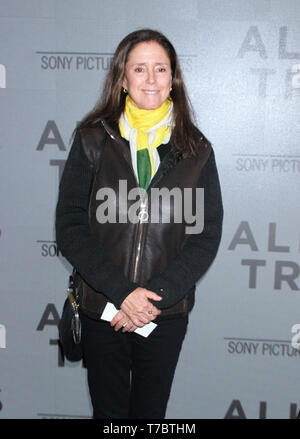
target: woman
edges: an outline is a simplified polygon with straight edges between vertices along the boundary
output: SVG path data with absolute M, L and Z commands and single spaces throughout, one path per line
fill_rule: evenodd
M 82 280 L 81 318 L 82 322 L 82 341 L 94 418 L 164 418 L 175 370 L 188 322 L 188 314 L 193 307 L 195 284 L 206 272 L 216 255 L 221 237 L 223 212 L 219 181 L 213 151 L 209 142 L 193 123 L 177 56 L 173 46 L 164 35 L 156 31 L 144 29 L 129 34 L 121 41 L 114 55 L 100 101 L 78 126 L 61 181 L 56 218 L 57 243 L 61 252 L 77 270 Z M 108 302 L 116 307 L 115 315 L 104 321 L 102 313 Z M 204 229 L 196 228 L 197 209 L 204 213 Z M 204 208 L 197 205 L 196 191 L 204 187 Z M 138 333 L 153 323 L 157 325 L 147 337 Z M 186 219 L 184 208 L 192 210 L 194 214 Z M 155 189 L 162 195 L 154 198 Z

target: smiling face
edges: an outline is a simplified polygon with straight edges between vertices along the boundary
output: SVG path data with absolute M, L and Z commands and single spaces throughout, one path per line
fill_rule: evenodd
M 172 76 L 170 60 L 166 51 L 161 45 L 154 41 L 138 43 L 130 52 L 125 67 L 125 73 L 122 86 L 127 90 L 133 104 L 140 109 L 151 110 L 158 108 L 168 98 L 172 81 Z

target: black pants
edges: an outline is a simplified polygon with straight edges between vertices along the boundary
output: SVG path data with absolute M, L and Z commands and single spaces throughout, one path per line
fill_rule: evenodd
M 124 333 L 120 330 L 116 332 L 107 321 L 95 321 L 82 314 L 82 341 L 86 366 L 88 373 L 88 383 L 93 409 L 93 417 L 97 419 L 127 418 L 136 419 L 163 419 L 165 415 L 167 404 L 178 359 L 188 322 L 188 316 L 162 321 L 147 338 L 134 333 Z

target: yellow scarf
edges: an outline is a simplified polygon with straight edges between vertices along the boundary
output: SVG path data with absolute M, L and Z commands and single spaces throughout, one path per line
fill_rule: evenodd
M 127 94 L 125 105 L 125 110 L 119 121 L 119 128 L 122 137 L 130 141 L 131 151 L 136 150 L 136 154 L 141 157 L 146 154 L 139 154 L 139 151 L 148 150 L 148 154 L 147 155 L 150 161 L 151 169 L 151 179 L 155 172 L 155 168 L 153 152 L 157 147 L 169 139 L 172 123 L 172 101 L 168 98 L 159 108 L 152 110 L 146 110 L 137 108 L 132 102 L 129 96 Z

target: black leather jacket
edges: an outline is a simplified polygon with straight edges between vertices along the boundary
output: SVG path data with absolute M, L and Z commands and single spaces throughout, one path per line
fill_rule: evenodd
M 119 133 L 104 122 L 93 128 L 84 128 L 77 134 L 65 167 L 61 183 L 56 219 L 57 244 L 61 252 L 79 272 L 83 280 L 82 310 L 92 317 L 98 318 L 108 300 L 113 302 L 118 309 L 126 296 L 138 286 L 142 286 L 156 292 L 164 298 L 161 302 L 152 302 L 163 311 L 157 320 L 181 314 L 190 310 L 193 304 L 195 283 L 208 268 L 215 256 L 220 242 L 223 212 L 219 182 L 212 148 L 199 138 L 200 153 L 198 158 L 183 158 L 168 145 L 168 152 L 161 161 L 159 168 L 152 180 L 147 192 L 147 203 L 138 210 L 139 222 L 123 221 L 105 222 L 100 224 L 96 214 L 100 204 L 98 193 L 100 188 L 110 188 L 116 196 L 111 208 L 116 210 L 118 219 L 126 217 L 136 200 L 122 199 L 119 189 L 120 180 L 126 181 L 127 194 L 138 186 L 131 162 L 130 150 L 127 142 L 122 139 Z M 201 175 L 204 189 L 205 204 L 204 209 L 205 222 L 203 233 L 188 236 L 185 232 L 187 224 L 184 219 L 180 222 L 175 222 L 176 210 L 176 203 L 160 204 L 158 198 L 153 199 L 150 194 L 154 187 L 158 190 L 179 188 L 183 192 L 186 187 L 194 191 L 201 183 Z M 84 189 L 77 193 L 77 202 L 74 184 L 81 168 L 83 177 L 85 168 L 90 177 L 83 183 Z M 165 213 L 169 215 L 169 221 L 152 221 L 151 212 L 159 212 L 160 220 Z M 91 267 L 87 267 L 83 260 L 85 254 L 90 257 Z M 176 285 L 172 285 L 172 270 L 175 277 L 182 274 Z M 79 163 L 79 153 L 85 156 L 84 163 Z M 107 269 L 97 280 L 97 271 L 103 272 Z M 76 243 L 77 238 L 81 243 L 81 249 Z M 149 217 L 145 222 L 144 212 Z M 121 283 L 117 288 L 116 282 Z

